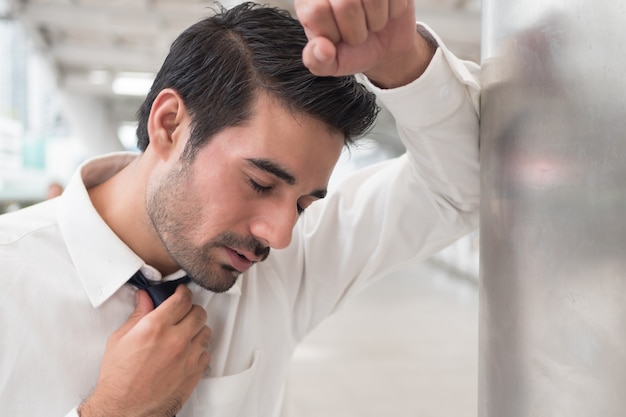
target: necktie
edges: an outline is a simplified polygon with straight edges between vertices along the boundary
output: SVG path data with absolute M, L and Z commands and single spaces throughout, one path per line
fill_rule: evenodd
M 189 276 L 185 276 L 176 280 L 157 283 L 151 283 L 139 270 L 132 276 L 128 282 L 139 289 L 146 290 L 153 302 L 155 308 L 159 306 L 164 301 L 174 293 L 179 284 L 187 284 L 190 280 Z

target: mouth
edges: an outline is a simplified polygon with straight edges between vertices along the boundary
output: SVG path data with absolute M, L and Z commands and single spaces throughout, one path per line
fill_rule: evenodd
M 250 258 L 245 254 L 234 249 L 228 247 L 224 247 L 225 251 L 226 251 L 231 263 L 232 267 L 241 273 L 245 272 L 257 261 Z

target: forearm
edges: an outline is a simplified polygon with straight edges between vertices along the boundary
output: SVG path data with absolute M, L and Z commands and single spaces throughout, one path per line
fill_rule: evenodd
M 285 271 L 284 276 L 292 278 L 284 284 L 294 298 L 294 309 L 315 306 L 312 311 L 298 311 L 296 316 L 303 318 L 300 328 L 304 334 L 337 306 L 346 295 L 389 273 L 392 269 L 407 262 L 428 257 L 477 227 L 479 198 L 478 123 L 478 95 L 477 66 L 457 59 L 442 45 L 420 78 L 400 88 L 384 89 L 370 85 L 397 120 L 399 134 L 408 151 L 402 157 L 365 168 L 349 176 L 322 202 L 308 211 L 294 232 L 294 241 L 299 242 L 285 253 L 284 264 L 307 265 L 302 283 L 293 282 L 293 273 Z
M 373 90 L 395 118 L 399 135 L 407 149 L 416 176 L 437 195 L 441 195 L 445 199 L 458 205 L 458 209 L 469 210 L 478 206 L 479 184 L 479 168 L 478 141 L 479 117 L 478 108 L 480 89 L 478 81 L 478 65 L 458 60 L 442 43 L 430 64 L 420 78 L 402 87 L 390 90 L 380 88 L 370 83 L 369 88 Z

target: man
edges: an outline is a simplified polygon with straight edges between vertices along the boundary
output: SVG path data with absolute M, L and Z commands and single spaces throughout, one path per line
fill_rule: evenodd
M 89 161 L 79 169 L 61 197 L 0 218 L 0 263 L 3 267 L 0 326 L 3 346 L 0 358 L 0 415 L 140 416 L 278 416 L 290 357 L 299 341 L 348 297 L 399 265 L 431 254 L 476 227 L 478 194 L 476 66 L 460 62 L 421 26 L 416 29 L 412 2 L 389 0 L 365 5 L 344 0 L 304 0 L 295 5 L 306 32 L 284 12 L 245 4 L 193 25 L 176 40 L 139 114 L 138 141 L 142 155 L 116 154 Z M 378 111 L 372 97 L 352 76 L 336 77 L 363 71 L 368 85 L 395 115 L 409 154 L 356 173 L 326 196 L 329 176 L 345 143 L 367 130 Z M 187 274 L 193 282 L 180 286 L 156 309 L 147 292 L 126 283 L 138 271 L 152 281 L 169 281 Z

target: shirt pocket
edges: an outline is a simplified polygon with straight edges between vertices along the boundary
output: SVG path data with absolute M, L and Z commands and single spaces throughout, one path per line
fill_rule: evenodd
M 251 417 L 257 416 L 255 388 L 251 386 L 262 355 L 262 350 L 256 350 L 254 353 L 251 366 L 243 372 L 228 376 L 202 379 L 196 388 L 192 396 L 193 410 L 193 416 L 198 417 L 235 417 L 239 415 L 243 415 Z

